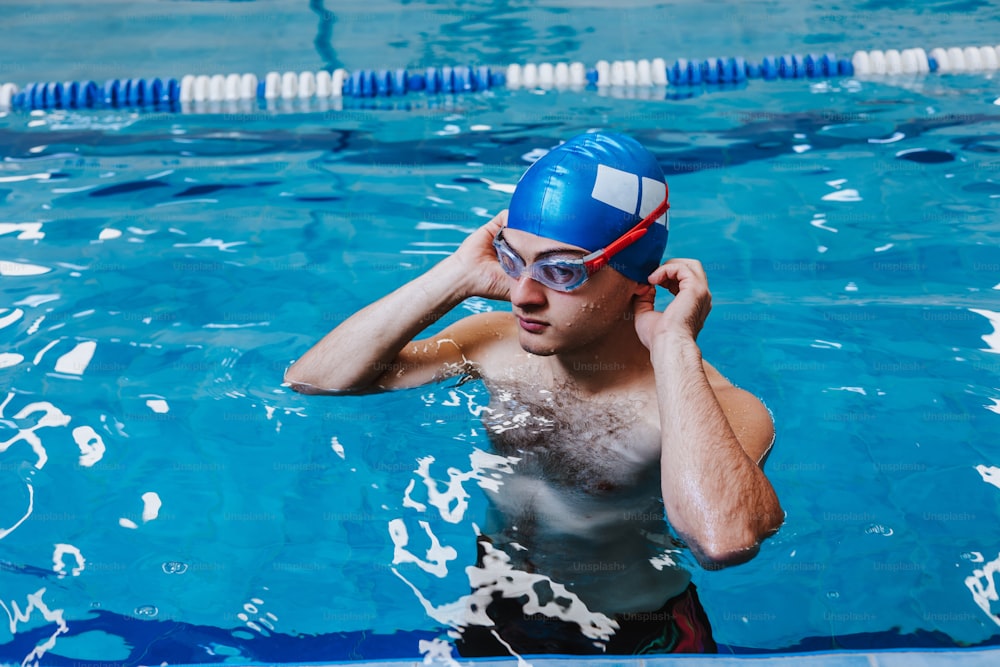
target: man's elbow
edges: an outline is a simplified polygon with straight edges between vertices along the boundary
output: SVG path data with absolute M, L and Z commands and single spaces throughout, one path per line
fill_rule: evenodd
M 383 390 L 377 385 L 337 387 L 329 386 L 331 383 L 298 370 L 294 365 L 286 370 L 283 379 L 284 384 L 290 387 L 293 391 L 307 395 L 325 395 L 329 396 L 348 395 L 360 395 L 378 392 Z
M 318 380 L 312 377 L 293 364 L 284 372 L 283 382 L 296 392 L 309 395 L 329 393 L 329 390 L 322 389 L 318 384 Z
M 692 549 L 693 554 L 701 567 L 706 570 L 718 570 L 742 564 L 752 560 L 759 552 L 760 542 L 751 539 L 708 542 L 698 545 Z
M 293 381 L 289 381 L 286 379 L 285 383 L 295 392 L 307 395 L 315 395 L 325 393 L 327 393 L 315 386 L 307 383 Z
M 759 552 L 761 543 L 778 531 L 784 520 L 784 513 L 778 508 L 776 512 L 769 513 L 753 526 L 749 526 L 716 538 L 709 538 L 696 544 L 692 550 L 696 559 L 705 570 L 716 570 L 742 564 L 752 560 Z

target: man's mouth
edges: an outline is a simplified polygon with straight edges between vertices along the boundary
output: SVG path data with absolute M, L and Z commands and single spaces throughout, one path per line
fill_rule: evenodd
M 520 315 L 516 316 L 520 327 L 524 330 L 530 333 L 541 333 L 549 324 L 543 321 L 524 317 Z

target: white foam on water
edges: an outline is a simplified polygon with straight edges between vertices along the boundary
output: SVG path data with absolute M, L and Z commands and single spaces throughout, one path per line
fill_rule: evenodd
M 970 307 L 969 311 L 982 316 L 988 319 L 993 328 L 992 332 L 981 337 L 988 346 L 983 351 L 1000 354 L 1000 313 L 983 309 L 971 309 Z
M 146 492 L 141 497 L 143 501 L 144 505 L 142 513 L 142 519 L 144 523 L 151 521 L 156 519 L 162 506 L 162 501 L 156 492 Z
M 407 487 L 404 492 L 403 501 L 403 506 L 417 510 L 419 512 L 425 512 L 428 507 L 424 504 L 412 499 L 411 495 L 415 487 L 416 481 L 417 480 L 411 479 Z
M 42 348 L 35 356 L 32 363 L 35 365 L 38 365 L 45 354 L 52 348 L 60 342 L 58 339 L 52 341 Z
M 336 436 L 332 436 L 331 439 L 331 448 L 342 460 L 345 459 L 345 449 Z
M 482 567 L 465 567 L 473 592 L 449 603 L 434 607 L 415 586 L 393 567 L 392 572 L 411 588 L 429 616 L 440 623 L 457 628 L 473 625 L 492 626 L 493 622 L 485 612 L 496 592 L 510 599 L 525 599 L 522 608 L 526 616 L 542 615 L 578 624 L 582 635 L 595 640 L 608 640 L 620 627 L 615 620 L 599 612 L 591 612 L 582 600 L 563 585 L 543 575 L 516 570 L 510 563 L 510 556 L 485 541 Z M 549 588 L 553 594 L 547 602 L 541 604 L 537 589 Z
M 426 521 L 419 521 L 418 525 L 424 530 L 431 544 L 427 550 L 423 559 L 415 555 L 406 549 L 409 542 L 409 535 L 405 524 L 402 519 L 393 519 L 388 525 L 390 536 L 394 544 L 393 564 L 411 563 L 416 564 L 422 570 L 439 578 L 444 578 L 448 574 L 447 563 L 457 558 L 457 552 L 454 548 L 442 546 Z
M 0 276 L 29 276 L 45 274 L 53 270 L 49 267 L 25 263 L 14 262 L 9 260 L 0 260 Z
M 476 401 L 476 394 L 458 390 L 448 390 L 449 397 L 448 400 L 442 401 L 440 405 L 450 407 L 457 407 L 461 405 L 460 395 L 466 397 L 465 406 L 469 413 L 474 417 L 479 418 L 484 411 L 492 414 L 492 409 L 485 405 L 479 405 Z
M 487 185 L 489 190 L 498 191 L 505 194 L 512 194 L 516 188 L 516 183 L 512 184 L 495 182 L 484 178 L 479 179 Z
M 0 368 L 10 367 L 20 363 L 25 359 L 22 355 L 15 353 L 0 353 Z
M 825 225 L 826 221 L 825 217 L 816 216 L 810 223 L 814 227 L 835 233 L 839 233 L 838 229 L 831 227 Z
M 438 223 L 426 221 L 419 221 L 414 229 L 421 231 L 453 230 L 462 232 L 466 234 L 472 233 L 476 229 L 462 227 L 458 225 L 443 223 Z
M 418 650 L 424 657 L 424 664 L 431 664 L 442 663 L 450 667 L 461 667 L 460 663 L 454 660 L 452 650 L 452 644 L 440 638 L 436 638 L 430 641 L 421 639 L 418 643 Z
M 663 553 L 652 557 L 649 560 L 650 564 L 659 571 L 662 571 L 665 566 L 670 568 L 677 567 L 677 562 L 672 558 L 671 553 L 679 553 L 679 551 L 673 551 Z
M 71 418 L 49 402 L 39 401 L 27 405 L 10 418 L 16 422 L 23 422 L 36 413 L 41 412 L 42 416 L 36 420 L 32 426 L 18 429 L 18 433 L 0 444 L 0 454 L 6 452 L 10 447 L 19 442 L 25 442 L 32 450 L 36 458 L 34 465 L 35 470 L 43 469 L 48 460 L 48 453 L 36 432 L 43 428 L 65 426 L 70 422 Z M 34 507 L 34 488 L 29 479 L 25 481 L 28 497 L 27 506 L 22 516 L 10 526 L 0 528 L 0 541 L 20 526 L 32 514 Z M 0 417 L 4 417 L 4 411 L 15 395 L 11 391 L 0 405 Z
M 62 578 L 66 576 L 66 564 L 64 560 L 64 556 L 69 555 L 75 560 L 75 564 L 71 571 L 72 576 L 77 576 L 84 571 L 86 562 L 79 549 L 71 544 L 60 543 L 55 545 L 55 549 L 53 555 L 53 570 Z
M 205 238 L 197 243 L 176 243 L 172 246 L 182 248 L 205 247 L 214 247 L 223 252 L 236 252 L 230 249 L 234 246 L 244 245 L 247 243 L 242 241 L 230 242 L 226 242 L 220 239 Z
M 55 364 L 55 372 L 75 375 L 82 375 L 85 371 L 91 360 L 96 350 L 96 341 L 84 341 L 79 343 L 70 351 L 60 357 Z
M 17 634 L 19 624 L 32 620 L 33 612 L 38 612 L 47 623 L 54 623 L 56 627 L 53 633 L 41 643 L 36 644 L 35 648 L 25 656 L 21 662 L 21 666 L 37 665 L 44 654 L 55 646 L 57 637 L 68 632 L 68 626 L 64 619 L 62 609 L 50 609 L 41 598 L 47 590 L 42 588 L 33 593 L 27 595 L 27 604 L 23 612 L 15 601 L 11 600 L 9 605 L 0 599 L 0 605 L 7 614 L 9 621 L 9 627 L 11 634 Z
M 98 184 L 84 186 L 71 188 L 54 188 L 50 191 L 54 194 L 69 194 L 88 191 L 99 187 Z
M 984 482 L 1000 488 L 1000 467 L 992 466 L 986 466 L 982 464 L 976 466 L 976 469 L 981 476 Z
M 449 523 L 457 523 L 461 521 L 468 506 L 469 495 L 462 486 L 464 482 L 479 477 L 479 471 L 475 470 L 463 472 L 450 467 L 447 472 L 449 478 L 443 491 L 439 490 L 438 482 L 430 476 L 430 465 L 436 460 L 431 456 L 419 458 L 416 473 L 423 479 L 428 495 L 428 503 L 439 510 L 441 517 Z
M 1000 595 L 997 590 L 996 582 L 994 577 L 1000 570 L 1000 553 L 996 559 L 987 563 L 980 569 L 974 570 L 971 576 L 965 578 L 965 584 L 970 591 L 975 602 L 996 625 L 1000 626 L 1000 619 L 991 609 L 991 603 L 1000 602 Z
M 0 317 L 0 329 L 4 328 L 12 324 L 18 320 L 24 315 L 24 311 L 18 308 L 13 308 L 9 314 Z M 0 310 L 1 313 L 9 310 L 5 308 Z
M 5 442 L 0 443 L 0 453 L 5 452 L 9 447 L 18 442 L 23 441 L 29 445 L 36 456 L 35 469 L 42 469 L 48 460 L 48 455 L 41 440 L 35 432 L 42 428 L 64 426 L 70 422 L 71 418 L 49 402 L 42 401 L 29 404 L 22 408 L 12 419 L 16 421 L 23 420 L 37 412 L 45 413 L 29 428 L 19 429 L 17 434 Z M 9 401 L 13 394 L 9 394 L 3 405 Z
M 859 191 L 855 189 L 845 189 L 832 192 L 820 198 L 825 201 L 846 202 L 857 202 L 863 200 L 859 193 Z
M 0 235 L 3 235 L 14 232 L 20 232 L 17 237 L 18 240 L 39 240 L 44 239 L 44 234 L 41 230 L 43 222 L 31 222 L 29 223 L 0 223 Z
M 0 183 L 21 182 L 31 180 L 48 180 L 52 175 L 48 173 L 38 173 L 34 174 L 29 174 L 17 176 L 0 176 Z
M 871 138 L 867 139 L 868 143 L 877 144 L 883 144 L 894 143 L 904 139 L 906 135 L 902 132 L 896 131 L 889 137 L 884 139 L 876 138 Z
M 15 306 L 23 306 L 36 307 L 45 303 L 57 300 L 62 296 L 58 294 L 39 294 L 35 295 L 30 295 L 13 304 Z
M 72 434 L 73 438 L 80 450 L 79 465 L 83 467 L 91 467 L 102 459 L 106 449 L 105 445 L 100 435 L 91 426 L 81 426 L 75 428 Z

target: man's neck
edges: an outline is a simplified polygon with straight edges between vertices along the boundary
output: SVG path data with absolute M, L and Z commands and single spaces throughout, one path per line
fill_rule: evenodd
M 622 323 L 617 334 L 606 336 L 582 348 L 550 356 L 546 358 L 555 379 L 567 381 L 586 393 L 597 394 L 612 388 L 627 385 L 651 369 L 649 352 L 639 339 L 630 320 Z

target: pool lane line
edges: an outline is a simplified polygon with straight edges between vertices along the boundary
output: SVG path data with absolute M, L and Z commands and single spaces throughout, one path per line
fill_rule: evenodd
M 502 87 L 509 89 L 638 89 L 673 88 L 683 91 L 705 86 L 738 86 L 756 78 L 765 81 L 843 77 L 884 77 L 938 73 L 990 72 L 1000 69 L 1000 46 L 933 48 L 929 54 L 922 48 L 856 51 L 850 60 L 831 53 L 818 54 L 769 56 L 756 63 L 739 57 L 692 60 L 681 58 L 668 67 L 664 58 L 611 61 L 601 60 L 589 69 L 581 62 L 509 64 L 505 67 L 475 66 L 447 66 L 410 70 L 403 68 L 289 72 L 269 72 L 261 80 L 254 74 L 183 75 L 180 79 L 143 78 L 109 79 L 102 85 L 94 81 L 32 82 L 22 88 L 13 83 L 0 84 L 0 110 L 95 109 L 132 109 L 166 111 L 189 110 L 191 104 L 210 102 L 271 102 L 279 100 L 330 100 L 340 98 L 401 98 L 411 93 L 438 94 L 474 93 Z

